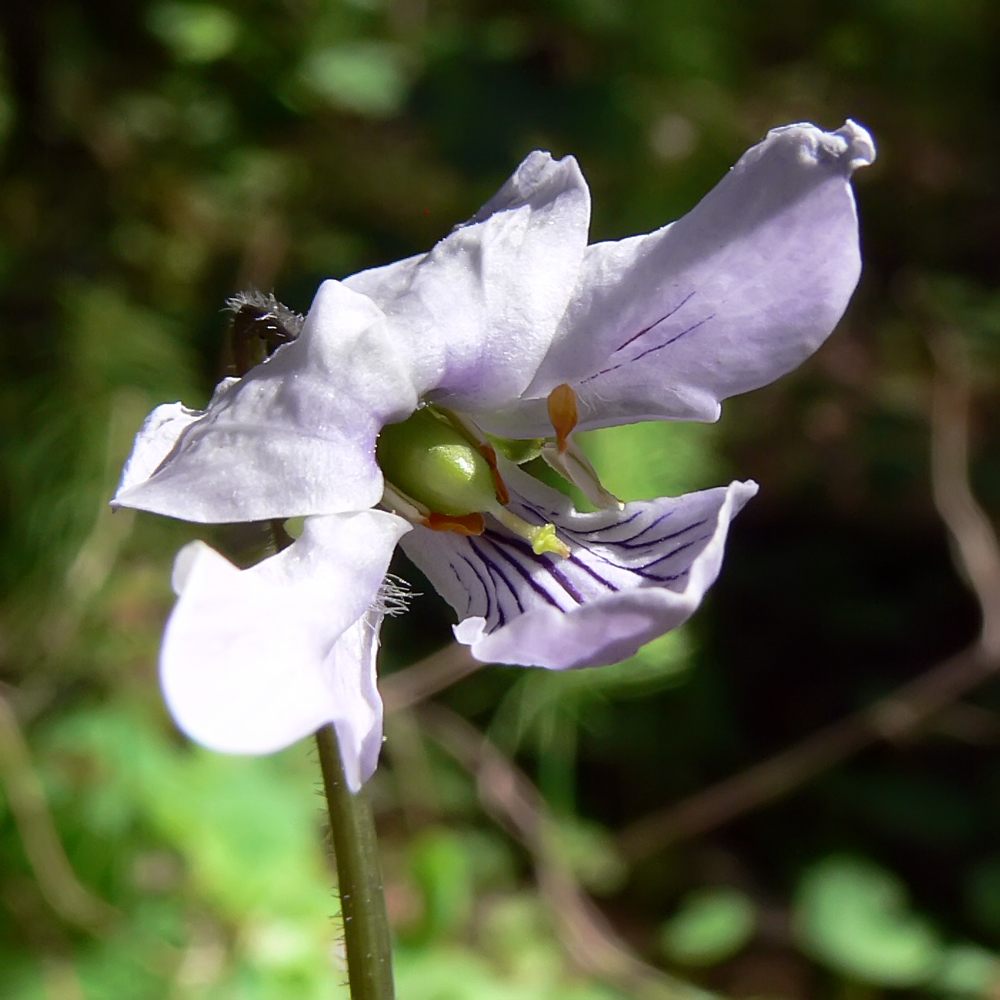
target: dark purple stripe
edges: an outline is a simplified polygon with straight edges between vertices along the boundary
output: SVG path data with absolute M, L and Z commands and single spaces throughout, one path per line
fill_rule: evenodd
M 681 308 L 695 295 L 695 291 L 693 290 L 684 298 L 671 310 L 659 319 L 631 337 L 626 341 L 612 353 L 617 353 L 653 329 L 661 323 L 670 318 Z
M 664 575 L 652 574 L 639 571 L 631 571 L 643 579 L 661 583 L 673 582 L 689 574 L 690 568 L 689 566 L 679 573 L 668 575 Z
M 448 565 L 462 591 L 466 594 L 467 600 L 464 615 L 466 617 L 470 616 L 472 612 L 473 597 L 470 589 L 459 573 L 454 564 L 449 560 Z
M 648 355 L 673 344 L 683 337 L 697 329 L 714 318 L 715 314 L 711 314 L 677 334 L 663 343 L 645 350 L 630 360 L 630 362 L 636 361 Z
M 626 526 L 636 519 L 647 513 L 645 509 L 639 509 L 631 514 L 626 518 L 622 520 L 614 522 L 602 528 L 598 528 L 587 531 L 577 530 L 560 526 L 560 530 L 572 536 L 577 539 L 593 539 L 595 536 Z M 617 544 L 617 540 L 611 540 L 604 544 Z M 628 536 L 629 539 L 637 536 Z M 646 530 L 644 527 L 640 532 Z
M 535 563 L 541 565 L 556 581 L 576 603 L 583 604 L 585 600 L 573 583 L 558 570 L 557 565 L 536 555 L 530 545 L 520 539 L 504 537 L 501 544 L 508 545 Z M 496 545 L 497 543 L 491 536 L 490 540 Z
M 664 520 L 672 515 L 675 511 L 667 511 L 632 535 L 627 536 L 623 539 L 602 539 L 597 536 L 621 526 L 624 522 L 618 522 L 601 529 L 597 529 L 582 535 L 588 541 L 608 545 L 630 547 L 628 543 L 632 542 L 657 526 Z M 633 547 L 641 547 L 649 543 L 645 542 Z M 647 513 L 646 510 L 639 513 Z
M 714 318 L 715 314 L 711 314 L 677 334 L 663 343 L 645 350 L 634 357 L 623 362 L 602 370 L 582 380 L 579 384 L 584 384 L 595 379 L 608 374 L 659 350 L 671 345 Z
M 583 385 L 587 383 L 621 368 L 629 362 L 623 362 L 602 370 L 581 380 L 579 384 Z
M 679 546 L 669 553 L 659 557 L 639 567 L 634 568 L 630 571 L 640 574 L 651 567 L 670 559 L 689 548 L 711 538 L 711 534 L 708 534 Z
M 492 577 L 495 574 L 504 583 L 514 599 L 520 613 L 524 613 L 524 608 L 520 600 L 518 593 L 501 569 L 484 553 L 476 542 L 474 538 L 470 536 L 469 543 Z M 500 602 L 500 596 L 497 592 L 497 600 L 498 608 L 502 614 L 502 608 Z
M 571 536 L 575 539 L 585 538 L 626 525 L 646 513 L 642 508 L 630 514 L 627 518 L 617 521 L 604 527 L 587 531 L 574 530 L 561 524 L 557 525 L 559 531 Z M 519 505 L 522 510 L 528 511 L 542 520 L 542 523 L 555 523 L 553 521 L 546 519 L 543 512 L 526 501 L 519 497 Z M 611 541 L 606 544 L 617 544 L 617 542 Z
M 707 523 L 708 517 L 699 521 L 694 522 L 675 532 L 661 536 L 653 540 L 637 543 L 632 540 L 624 542 L 618 542 L 612 543 L 624 549 L 640 549 L 649 547 L 678 538 L 685 533 L 700 527 Z M 635 538 L 642 534 L 641 532 Z
M 493 538 L 484 535 L 483 537 L 493 546 L 504 560 L 512 566 L 537 594 L 558 610 L 565 611 L 550 593 L 536 581 L 528 571 Z
M 493 611 L 492 604 L 491 589 L 480 575 L 473 563 L 465 556 L 459 553 L 458 557 L 467 565 L 482 588 L 485 597 L 486 607 L 484 617 L 488 623 Z M 469 607 L 471 608 L 471 590 L 459 575 L 459 580 L 462 585 L 470 595 Z
M 571 553 L 569 557 L 569 561 L 578 566 L 591 576 L 595 580 L 606 587 L 610 590 L 617 593 L 620 589 L 608 580 L 599 575 L 591 566 L 579 559 L 576 555 Z

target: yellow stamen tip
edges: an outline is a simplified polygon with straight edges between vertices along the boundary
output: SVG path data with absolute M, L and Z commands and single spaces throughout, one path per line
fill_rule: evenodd
M 564 558 L 570 557 L 570 549 L 556 534 L 555 526 L 549 522 L 532 531 L 531 543 L 533 552 L 537 555 L 545 553 L 552 553 Z

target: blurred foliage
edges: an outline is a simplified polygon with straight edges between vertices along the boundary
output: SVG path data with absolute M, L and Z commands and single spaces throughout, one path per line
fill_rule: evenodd
M 795 377 L 730 403 L 719 426 L 650 425 L 588 435 L 587 446 L 613 491 L 630 499 L 755 477 L 763 490 L 737 522 L 722 579 L 693 624 L 615 668 L 561 675 L 492 668 L 459 683 L 440 700 L 479 726 L 537 782 L 555 815 L 554 850 L 638 952 L 718 991 L 787 1000 L 898 989 L 962 999 L 997 995 L 1000 940 L 1000 687 L 987 685 L 914 740 L 872 749 L 772 806 L 631 865 L 613 838 L 626 824 L 723 778 L 882 694 L 972 640 L 976 609 L 954 569 L 928 487 L 929 336 L 960 336 L 973 360 L 975 486 L 988 512 L 1000 516 L 1000 293 L 1000 185 L 996 175 L 1000 9 L 984 0 L 853 0 L 809 5 L 782 0 L 229 0 L 220 3 L 107 0 L 7 0 L 0 7 L 0 694 L 13 704 L 75 875 L 119 915 L 96 933 L 60 918 L 30 864 L 11 804 L 11 761 L 0 761 L 0 995 L 16 1000 L 346 997 L 330 868 L 323 850 L 315 762 L 306 746 L 261 761 L 217 757 L 184 744 L 161 708 L 154 673 L 159 633 L 170 606 L 169 559 L 197 529 L 105 507 L 136 426 L 157 401 L 203 404 L 226 364 L 222 302 L 251 283 L 304 310 L 318 281 L 423 250 L 478 207 L 530 148 L 576 153 L 594 190 L 594 240 L 648 230 L 686 211 L 767 127 L 806 118 L 832 128 L 851 115 L 874 131 L 882 154 L 858 184 L 867 268 L 853 307 L 830 343 Z M 532 880 L 530 858 L 479 806 L 475 782 L 402 716 L 390 722 L 386 762 L 375 779 L 402 1000 L 596 1000 L 620 995 L 573 970 Z M 447 613 L 403 562 L 421 597 L 386 629 L 383 670 L 401 668 L 448 639 Z M 234 549 L 254 544 L 247 530 L 212 536 Z
M 756 908 L 752 899 L 739 890 L 726 886 L 700 888 L 690 893 L 681 900 L 679 910 L 663 926 L 660 937 L 661 949 L 670 960 L 683 965 L 700 966 L 715 965 L 730 958 L 741 950 L 755 934 L 757 919 Z

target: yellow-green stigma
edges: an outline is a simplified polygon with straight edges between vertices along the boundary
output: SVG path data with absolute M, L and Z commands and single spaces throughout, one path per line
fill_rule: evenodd
M 492 512 L 497 519 L 513 533 L 525 539 L 530 543 L 535 554 L 551 553 L 566 559 L 570 554 L 570 549 L 562 540 L 557 537 L 555 526 L 549 522 L 541 525 L 532 525 L 511 512 L 501 508 L 500 510 Z

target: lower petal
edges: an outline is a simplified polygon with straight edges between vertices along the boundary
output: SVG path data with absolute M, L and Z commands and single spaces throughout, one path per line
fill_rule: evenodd
M 570 549 L 569 558 L 534 554 L 529 546 L 490 518 L 483 536 L 467 537 L 415 528 L 401 546 L 460 615 L 456 635 L 479 660 L 559 669 L 610 664 L 632 655 L 641 646 L 682 623 L 692 614 L 719 573 L 730 521 L 757 491 L 756 483 L 733 482 L 730 486 L 682 496 L 626 504 L 624 509 L 579 514 L 565 497 L 507 465 L 503 475 L 512 491 L 511 511 L 532 523 L 551 522 Z
M 198 742 L 221 752 L 255 754 L 280 750 L 331 721 L 336 725 L 351 788 L 356 789 L 373 771 L 381 738 L 381 708 L 375 688 L 374 663 L 380 617 L 377 598 L 394 546 L 409 525 L 393 514 L 372 511 L 307 519 L 303 536 L 286 550 L 247 570 L 241 570 L 203 543 L 196 542 L 179 553 L 175 577 L 181 594 L 167 625 L 161 655 L 161 680 L 168 706 L 181 729 Z

